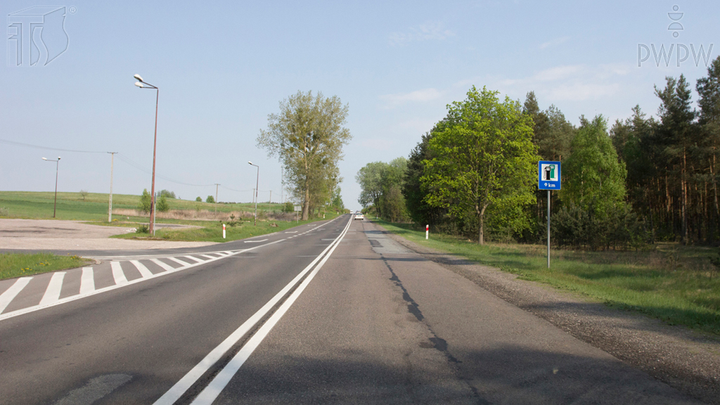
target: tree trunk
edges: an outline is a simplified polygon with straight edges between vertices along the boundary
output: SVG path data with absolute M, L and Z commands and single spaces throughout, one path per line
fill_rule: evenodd
M 305 181 L 305 194 L 304 198 L 303 207 L 302 220 L 308 220 L 309 218 L 310 195 L 309 192 L 309 180 L 306 176 Z
M 688 239 L 687 208 L 687 193 L 686 170 L 686 153 L 684 148 L 683 151 L 683 165 L 681 171 L 681 214 L 682 216 L 681 221 L 682 241 L 684 245 L 688 244 Z
M 484 245 L 484 214 L 487 207 L 486 203 L 482 208 L 479 214 L 479 242 L 477 242 L 481 245 Z

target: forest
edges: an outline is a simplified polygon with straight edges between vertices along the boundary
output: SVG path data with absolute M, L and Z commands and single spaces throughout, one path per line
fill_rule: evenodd
M 471 87 L 465 100 L 451 103 L 445 117 L 424 134 L 409 155 L 389 162 L 371 162 L 357 172 L 356 179 L 362 189 L 359 200 L 365 211 L 388 221 L 427 224 L 440 232 L 465 236 L 482 244 L 486 241 L 538 243 L 546 241 L 547 193 L 537 188 L 537 162 L 541 160 L 562 161 L 562 190 L 551 193 L 551 240 L 554 245 L 597 250 L 638 248 L 646 244 L 667 241 L 689 244 L 716 244 L 720 236 L 717 161 L 720 144 L 720 60 L 720 56 L 709 66 L 707 75 L 696 81 L 697 102 L 692 101 L 692 86 L 683 75 L 668 78 L 652 90 L 661 103 L 655 117 L 650 117 L 637 106 L 632 109 L 628 118 L 609 124 L 601 114 L 591 118 L 581 116 L 579 126 L 572 125 L 555 105 L 541 109 L 534 91 L 528 92 L 524 101 L 500 99 L 499 92 Z

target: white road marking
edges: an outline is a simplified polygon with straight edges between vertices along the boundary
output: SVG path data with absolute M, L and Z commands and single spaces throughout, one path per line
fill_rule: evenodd
M 168 272 L 172 272 L 175 271 L 175 268 L 163 262 L 158 259 L 151 259 L 151 261 L 159 266 Z
M 95 290 L 94 275 L 94 271 L 92 267 L 84 267 L 82 270 L 80 289 L 79 294 L 86 294 L 91 292 Z
M 289 309 L 323 266 L 339 244 L 346 233 L 342 233 L 318 258 L 323 258 L 320 262 L 300 285 L 270 318 L 250 339 L 224 368 L 213 379 L 194 400 L 190 405 L 211 405 L 244 363 Z M 349 228 L 349 222 L 347 228 Z
M 184 256 L 184 257 L 192 260 L 198 263 L 204 263 L 205 261 L 192 256 Z
M 258 243 L 267 241 L 269 239 L 263 239 L 261 240 L 249 240 L 243 242 L 245 243 Z
M 0 296 L 0 313 L 2 313 L 10 303 L 27 285 L 33 277 L 21 277 L 7 290 L 2 294 Z
M 59 300 L 59 297 L 61 292 L 63 280 L 66 273 L 64 272 L 55 272 L 52 276 L 45 292 L 39 304 L 37 305 L 46 305 L 51 304 Z
M 184 267 L 189 265 L 191 264 L 184 261 L 183 261 L 174 257 L 169 257 L 168 259 L 173 261 L 179 264 Z
M 204 255 L 204 254 L 202 255 L 198 255 L 204 257 L 208 259 L 216 259 L 217 257 L 212 256 L 208 255 Z
M 128 280 L 126 278 L 119 262 L 111 262 L 111 264 L 112 274 L 116 285 L 123 285 L 128 283 Z
M 172 405 L 211 367 L 248 332 L 253 329 L 258 322 L 265 317 L 270 310 L 311 270 L 333 246 L 329 246 L 319 255 L 285 287 L 213 350 L 199 363 L 185 375 L 169 390 L 160 398 L 153 405 Z M 288 239 L 281 239 L 262 246 L 278 243 Z M 240 251 L 239 253 L 257 249 L 259 246 Z M 344 234 L 341 234 L 337 239 L 340 240 Z M 347 228 L 349 228 L 349 222 Z
M 299 231 L 287 231 L 284 233 L 289 234 L 294 234 L 298 232 Z
M 130 260 L 130 261 L 138 270 L 141 274 L 143 278 L 149 278 L 153 276 L 153 273 L 149 271 L 149 269 L 137 260 Z

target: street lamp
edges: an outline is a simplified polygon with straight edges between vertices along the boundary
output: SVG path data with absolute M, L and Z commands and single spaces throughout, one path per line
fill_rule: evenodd
M 257 204 L 258 196 L 259 176 L 259 166 L 254 164 L 250 161 L 248 163 L 253 166 L 257 167 L 257 175 L 255 193 L 255 208 L 254 221 L 254 225 L 256 225 L 257 217 Z
M 152 177 L 151 196 L 150 219 L 150 223 L 149 230 L 150 234 L 155 235 L 155 230 L 154 226 L 155 218 L 155 177 L 156 155 L 157 133 L 157 121 L 158 111 L 159 91 L 158 87 L 144 81 L 139 74 L 135 74 L 134 77 L 137 81 L 134 85 L 140 88 L 147 88 L 157 90 L 156 97 L 155 131 L 154 138 L 153 161 Z
M 54 205 L 54 209 L 53 218 L 56 218 L 56 212 L 57 192 L 58 177 L 59 169 L 59 162 L 61 158 L 60 155 L 56 160 L 48 159 L 44 157 L 42 157 L 43 160 L 52 162 L 56 162 L 56 177 L 55 190 Z

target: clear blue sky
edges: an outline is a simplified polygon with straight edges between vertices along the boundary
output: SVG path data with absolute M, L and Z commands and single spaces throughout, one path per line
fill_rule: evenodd
M 462 100 L 470 86 L 485 86 L 522 102 L 529 91 L 535 91 L 541 108 L 554 104 L 577 126 L 579 116 L 605 115 L 611 122 L 628 117 L 636 103 L 648 114 L 655 114 L 659 104 L 652 87 L 664 85 L 665 76 L 685 74 L 692 85 L 708 71 L 703 59 L 696 63 L 691 52 L 712 45 L 711 60 L 720 55 L 720 1 L 574 1 L 543 3 L 532 1 L 379 1 L 227 2 L 208 5 L 202 2 L 80 1 L 65 4 L 64 36 L 50 16 L 34 42 L 44 44 L 35 66 L 17 65 L 17 12 L 39 4 L 33 1 L 4 0 L 0 6 L 7 33 L 3 40 L 6 60 L 0 69 L 0 139 L 54 148 L 89 151 L 117 151 L 113 183 L 115 193 L 139 194 L 143 188 L 150 189 L 155 92 L 134 87 L 133 73 L 161 88 L 158 131 L 157 189 L 169 189 L 186 200 L 215 194 L 215 183 L 220 183 L 220 201 L 250 201 L 256 170 L 247 164 L 248 159 L 260 165 L 260 200 L 280 200 L 280 165 L 255 145 L 259 130 L 266 127 L 268 114 L 277 112 L 279 102 L 301 89 L 338 97 L 351 108 L 347 125 L 353 136 L 340 165 L 344 203 L 352 209 L 359 208 L 355 173 L 367 163 L 407 156 L 423 134 L 445 115 L 447 103 Z M 109 192 L 110 155 L 44 150 L 0 141 L 0 190 L 52 191 L 54 185 L 55 165 L 40 159 L 61 157 L 59 191 Z M 656 63 L 652 51 L 674 46 L 669 62 Z M 673 14 L 683 31 L 669 29 L 674 5 L 680 14 Z M 46 64 L 49 55 L 60 55 Z M 681 49 L 679 68 L 676 50 Z

